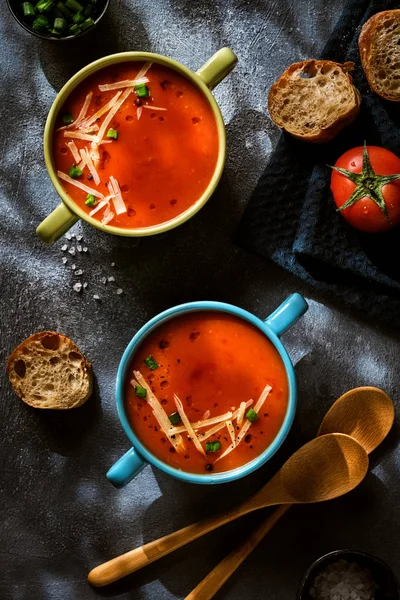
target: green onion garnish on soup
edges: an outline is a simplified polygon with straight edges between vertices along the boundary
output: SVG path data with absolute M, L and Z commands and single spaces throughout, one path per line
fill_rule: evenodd
M 159 365 L 155 359 L 150 354 L 144 361 L 147 366 L 152 370 L 158 369 Z
M 96 206 L 96 205 L 98 202 L 96 198 L 93 194 L 89 194 L 86 196 L 85 205 L 86 205 L 90 207 Z
M 144 98 L 150 96 L 150 92 L 149 89 L 145 83 L 142 83 L 137 85 L 136 84 L 135 88 L 137 95 L 140 98 Z
M 209 453 L 220 451 L 221 445 L 220 441 L 215 441 L 213 442 L 206 442 L 206 452 Z
M 83 6 L 78 2 L 75 0 L 66 0 L 65 5 L 68 9 L 74 13 L 76 13 L 83 10 Z
M 253 422 L 257 420 L 258 419 L 258 415 L 257 412 L 254 411 L 254 409 L 250 408 L 246 414 L 246 418 L 251 422 Z
M 137 396 L 144 399 L 147 397 L 147 390 L 144 388 L 140 386 L 135 386 L 135 392 L 136 396 Z
M 176 426 L 177 425 L 181 422 L 181 418 L 178 412 L 175 412 L 168 416 L 169 419 L 172 425 Z
M 107 135 L 107 138 L 113 139 L 117 140 L 118 138 L 118 131 L 110 128 L 107 132 L 106 137 Z
M 74 122 L 74 119 L 72 114 L 70 113 L 64 113 L 62 116 L 62 120 L 64 124 L 64 125 L 68 125 Z
M 34 17 L 35 15 L 35 11 L 33 5 L 29 2 L 24 2 L 22 5 L 24 17 Z
M 76 165 L 71 165 L 73 166 L 69 169 L 68 173 L 70 177 L 75 179 L 79 177 L 83 174 L 81 169 Z

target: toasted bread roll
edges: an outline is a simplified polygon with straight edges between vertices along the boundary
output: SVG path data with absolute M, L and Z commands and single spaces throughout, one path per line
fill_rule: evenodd
M 22 342 L 10 355 L 7 362 L 6 369 L 11 383 L 18 396 L 26 403 L 33 407 L 39 408 L 63 410 L 80 406 L 90 397 L 92 390 L 92 375 L 91 366 L 74 343 L 67 336 L 51 331 L 44 331 L 32 335 Z
M 268 98 L 268 108 L 271 117 L 276 124 L 290 134 L 297 138 L 308 142 L 319 143 L 327 142 L 336 136 L 344 127 L 352 122 L 358 114 L 361 101 L 361 97 L 358 91 L 352 83 L 352 78 L 349 73 L 354 67 L 353 63 L 340 64 L 325 60 L 307 60 L 291 65 L 271 87 Z
M 364 25 L 359 36 L 359 48 L 362 65 L 370 86 L 376 93 L 387 100 L 399 102 L 400 98 L 400 9 L 380 12 L 371 17 Z

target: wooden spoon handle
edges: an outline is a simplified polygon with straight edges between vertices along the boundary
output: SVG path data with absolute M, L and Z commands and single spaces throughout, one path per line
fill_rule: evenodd
M 222 560 L 186 597 L 185 600 L 210 600 L 223 585 L 271 529 L 280 518 L 290 508 L 291 504 L 285 504 L 278 507 L 250 534 L 242 545 L 235 549 Z
M 244 510 L 243 505 L 231 511 L 226 512 L 190 525 L 175 532 L 158 539 L 112 559 L 96 567 L 89 573 L 88 578 L 89 583 L 97 587 L 105 586 L 140 569 L 186 544 L 230 521 L 236 519 L 250 510 Z

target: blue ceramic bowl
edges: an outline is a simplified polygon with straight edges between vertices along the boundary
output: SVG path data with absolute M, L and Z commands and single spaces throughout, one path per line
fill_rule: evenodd
M 302 296 L 296 293 L 287 298 L 265 321 L 238 307 L 228 304 L 211 301 L 202 301 L 183 304 L 169 309 L 156 316 L 140 329 L 130 342 L 123 355 L 118 369 L 116 385 L 116 399 L 118 414 L 123 428 L 133 447 L 115 463 L 107 473 L 107 478 L 117 487 L 122 487 L 130 481 L 149 463 L 171 476 L 189 483 L 212 484 L 230 482 L 243 477 L 254 471 L 268 461 L 277 451 L 287 436 L 294 418 L 296 406 L 296 384 L 293 366 L 285 348 L 278 338 L 306 312 L 308 305 Z M 279 353 L 285 366 L 289 388 L 288 405 L 286 414 L 280 430 L 274 440 L 264 452 L 250 462 L 238 468 L 221 473 L 199 474 L 190 473 L 171 467 L 152 454 L 141 442 L 129 424 L 124 405 L 124 386 L 132 359 L 138 348 L 146 337 L 156 328 L 169 320 L 181 315 L 200 311 L 208 311 L 230 313 L 247 321 L 260 330 L 273 344 Z

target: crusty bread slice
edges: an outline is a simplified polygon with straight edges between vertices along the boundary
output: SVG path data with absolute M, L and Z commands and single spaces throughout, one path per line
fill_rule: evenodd
M 268 98 L 268 107 L 271 118 L 280 127 L 295 137 L 308 142 L 318 143 L 327 142 L 336 136 L 344 127 L 352 122 L 359 113 L 361 97 L 358 91 L 352 83 L 352 78 L 349 73 L 354 67 L 353 63 L 340 64 L 325 60 L 308 60 L 292 64 L 271 87 Z
M 380 96 L 388 100 L 399 102 L 400 98 L 400 9 L 385 11 L 375 14 L 364 24 L 359 37 L 359 48 L 362 65 L 370 86 Z
M 80 406 L 90 397 L 92 390 L 92 375 L 91 366 L 74 343 L 67 336 L 51 331 L 44 331 L 32 335 L 22 342 L 10 355 L 7 362 L 6 369 L 11 383 L 18 396 L 26 403 L 35 408 L 54 409 L 60 410 L 74 408 Z

